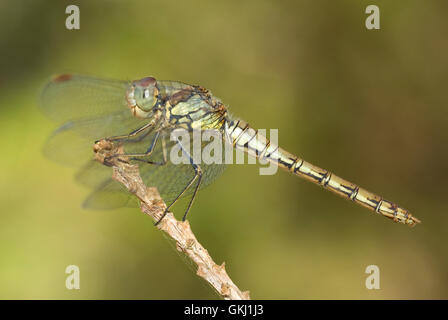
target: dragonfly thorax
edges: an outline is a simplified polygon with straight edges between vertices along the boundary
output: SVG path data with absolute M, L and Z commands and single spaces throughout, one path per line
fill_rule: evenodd
M 165 116 L 167 121 L 172 127 L 183 128 L 190 130 L 203 129 L 222 129 L 226 118 L 227 112 L 225 105 L 203 88 L 197 86 L 193 86 L 187 89 L 183 89 L 170 96 L 165 106 Z

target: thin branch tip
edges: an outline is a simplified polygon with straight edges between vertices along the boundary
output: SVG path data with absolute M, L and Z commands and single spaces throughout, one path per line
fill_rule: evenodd
M 95 159 L 102 164 L 111 167 L 113 171 L 112 178 L 120 183 L 140 200 L 140 208 L 142 212 L 150 216 L 156 222 L 163 218 L 157 226 L 158 229 L 166 233 L 169 237 L 175 241 L 177 250 L 183 253 L 197 266 L 197 270 L 196 274 L 209 283 L 222 298 L 232 300 L 249 300 L 250 298 L 248 291 L 242 292 L 234 283 L 226 272 L 225 263 L 217 265 L 208 252 L 198 241 L 192 230 L 189 221 L 178 221 L 170 211 L 164 214 L 167 207 L 156 188 L 146 186 L 141 178 L 138 165 L 130 163 L 128 158 L 124 155 L 124 151 L 122 145 L 113 142 L 109 140 L 104 139 L 96 142 L 93 148 L 95 155 Z

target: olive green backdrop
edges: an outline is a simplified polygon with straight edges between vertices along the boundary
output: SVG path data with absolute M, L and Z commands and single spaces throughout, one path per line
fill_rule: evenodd
M 81 210 L 80 205 L 87 192 L 73 180 L 74 170 L 53 163 L 42 157 L 41 147 L 55 126 L 37 110 L 38 95 L 46 80 L 54 73 L 71 72 L 121 79 L 135 79 L 150 75 L 205 86 L 228 105 L 231 112 L 258 128 L 279 129 L 279 143 L 289 151 L 404 206 L 424 222 L 413 229 L 398 225 L 285 172 L 261 177 L 255 165 L 231 165 L 220 179 L 200 193 L 189 217 L 194 232 L 218 263 L 225 261 L 229 273 L 237 285 L 259 299 L 369 299 L 448 298 L 447 204 L 448 154 L 447 150 L 448 2 L 438 1 L 220 1 L 15 1 L 0 1 L 0 298 L 38 299 L 214 299 L 219 297 L 200 279 L 138 208 L 99 212 Z M 65 268 L 72 263 L 81 267 L 81 290 L 65 289 Z M 81 30 L 65 29 L 65 6 L 79 4 L 81 15 Z M 367 30 L 365 8 L 369 3 L 380 6 L 381 30 Z M 380 290 L 366 290 L 366 266 L 377 265 L 380 269 Z

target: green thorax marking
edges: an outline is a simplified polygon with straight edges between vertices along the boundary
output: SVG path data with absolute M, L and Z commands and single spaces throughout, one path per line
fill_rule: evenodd
M 169 125 L 174 127 L 183 128 L 188 130 L 199 129 L 222 129 L 227 112 L 226 107 L 206 89 L 198 86 L 191 86 L 182 84 L 182 86 L 179 85 L 175 90 L 166 87 L 160 90 L 166 95 L 161 97 L 164 101 L 165 111 L 165 118 Z

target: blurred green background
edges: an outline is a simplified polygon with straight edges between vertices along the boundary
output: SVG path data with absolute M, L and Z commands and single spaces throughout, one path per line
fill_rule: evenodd
M 88 192 L 73 181 L 74 170 L 57 165 L 42 157 L 41 147 L 54 127 L 36 108 L 40 90 L 52 73 L 71 72 L 121 79 L 135 79 L 149 75 L 203 85 L 224 101 L 233 113 L 258 128 L 279 128 L 279 143 L 289 151 L 406 207 L 424 222 L 413 229 L 389 221 L 281 170 L 274 176 L 259 176 L 257 165 L 231 165 L 220 179 L 199 194 L 189 218 L 192 228 L 218 264 L 225 260 L 228 272 L 236 284 L 257 299 L 448 299 L 447 164 L 447 82 L 448 78 L 447 1 L 264 1 L 7 1 L 0 1 L 0 135 L 2 140 L 0 163 L 0 298 L 38 299 L 214 299 L 219 297 L 188 267 L 149 219 L 137 209 L 92 212 L 79 208 Z M 81 30 L 65 29 L 65 7 L 70 4 L 80 5 Z M 81 270 L 81 290 L 65 289 L 65 268 L 74 263 Z M 377 4 L 381 11 L 381 30 L 366 30 L 366 5 Z M 381 269 L 381 290 L 365 289 L 366 267 L 373 264 Z

